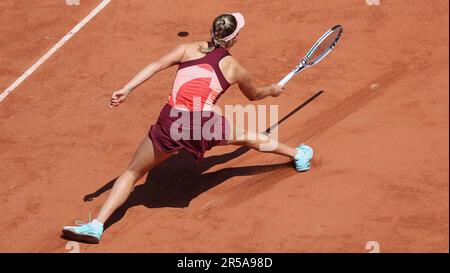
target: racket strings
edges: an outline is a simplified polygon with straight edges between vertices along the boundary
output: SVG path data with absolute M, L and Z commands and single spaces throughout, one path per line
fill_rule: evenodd
M 322 37 L 310 51 L 307 55 L 308 65 L 312 65 L 318 62 L 322 59 L 336 46 L 340 39 L 342 34 L 343 30 L 341 26 L 336 26 Z
M 343 31 L 342 25 L 336 25 L 324 34 L 311 48 L 306 55 L 294 69 L 283 78 L 278 84 L 280 85 L 284 85 L 303 69 L 310 67 L 320 62 L 324 57 L 330 53 L 332 49 L 336 46 L 341 38 Z

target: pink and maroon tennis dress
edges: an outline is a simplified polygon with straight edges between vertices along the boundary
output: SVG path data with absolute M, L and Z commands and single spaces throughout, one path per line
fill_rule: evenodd
M 219 67 L 220 60 L 231 54 L 224 48 L 218 47 L 201 58 L 180 63 L 174 82 L 172 91 L 169 97 L 168 102 L 161 111 L 158 120 L 151 127 L 148 135 L 156 147 L 162 151 L 169 153 L 183 149 L 194 155 L 197 160 L 202 159 L 205 152 L 215 146 L 223 144 L 227 141 L 229 125 L 224 117 L 214 112 L 213 107 L 219 98 L 230 86 Z M 173 126 L 182 115 L 189 116 L 189 123 L 177 124 L 175 127 L 179 126 L 184 128 L 177 128 L 184 133 L 186 137 L 174 139 L 171 129 L 174 130 Z M 218 127 L 210 126 L 212 122 L 221 127 L 217 132 L 211 132 L 215 137 L 204 138 L 202 132 L 206 123 L 209 129 Z M 198 119 L 193 118 L 197 114 Z

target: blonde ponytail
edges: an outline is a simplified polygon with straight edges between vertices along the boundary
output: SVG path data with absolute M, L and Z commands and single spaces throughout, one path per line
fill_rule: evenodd
M 237 22 L 234 16 L 230 14 L 222 14 L 215 19 L 212 26 L 212 36 L 208 47 L 200 46 L 199 50 L 203 53 L 207 53 L 211 52 L 215 49 L 223 45 L 227 47 L 230 42 L 224 42 L 222 39 L 233 33 L 237 26 Z

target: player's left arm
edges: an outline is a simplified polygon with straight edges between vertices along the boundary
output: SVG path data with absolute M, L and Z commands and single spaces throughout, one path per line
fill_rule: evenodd
M 182 59 L 186 50 L 186 44 L 181 44 L 165 55 L 156 61 L 152 62 L 143 69 L 128 83 L 124 87 L 113 93 L 111 99 L 110 103 L 110 107 L 116 107 L 126 100 L 127 96 L 132 91 L 137 87 L 152 77 L 154 74 L 171 66 L 179 63 Z
M 143 83 L 149 79 L 156 73 L 181 62 L 182 59 L 186 50 L 186 44 L 181 44 L 162 57 L 148 65 L 137 74 L 124 88 L 126 91 L 130 92 Z

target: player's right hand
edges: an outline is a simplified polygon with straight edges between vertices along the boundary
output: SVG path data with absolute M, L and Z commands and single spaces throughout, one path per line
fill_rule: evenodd
M 271 87 L 271 96 L 276 97 L 277 97 L 284 91 L 285 87 L 281 85 L 276 84 L 272 84 Z
M 129 93 L 129 91 L 123 88 L 119 90 L 114 92 L 112 95 L 112 97 L 110 103 L 110 107 L 116 107 L 120 104 L 125 101 Z

